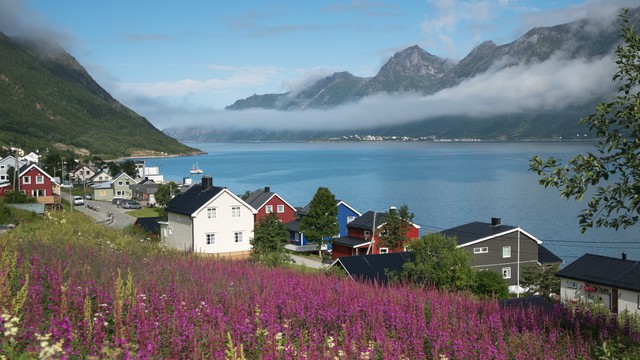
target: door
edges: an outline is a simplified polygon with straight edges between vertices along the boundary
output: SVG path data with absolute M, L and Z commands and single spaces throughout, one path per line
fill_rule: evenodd
M 612 294 L 611 299 L 612 297 L 612 302 L 611 309 L 612 313 L 617 314 L 618 312 L 618 290 L 617 288 L 613 288 L 612 290 Z

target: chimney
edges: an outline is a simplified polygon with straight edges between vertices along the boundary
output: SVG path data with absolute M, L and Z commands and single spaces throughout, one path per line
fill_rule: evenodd
M 389 214 L 392 214 L 397 212 L 397 208 L 394 206 L 390 206 L 389 209 Z
M 491 220 L 491 226 L 494 227 L 501 226 L 501 218 L 497 217 L 492 217 Z
M 627 254 L 623 252 L 622 252 L 621 256 L 622 254 L 622 260 L 627 260 Z
M 271 192 L 270 191 L 270 187 L 268 186 L 267 186 L 264 188 L 264 192 L 267 193 Z
M 211 176 L 202 176 L 202 180 L 201 184 L 202 188 L 202 191 L 204 191 L 213 186 L 213 181 Z

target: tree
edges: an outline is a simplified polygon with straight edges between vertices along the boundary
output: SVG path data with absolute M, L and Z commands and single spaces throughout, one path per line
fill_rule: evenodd
M 326 243 L 335 235 L 339 233 L 339 226 L 337 222 L 337 207 L 335 197 L 328 188 L 323 187 L 319 187 L 316 192 L 310 204 L 309 210 L 307 214 L 300 219 L 300 231 L 304 233 L 307 238 L 318 245 L 320 257 L 322 257 L 322 245 Z
M 131 160 L 128 160 L 120 164 L 120 170 L 133 178 L 136 178 L 138 174 L 137 171 L 135 163 Z
M 509 287 L 506 281 L 503 279 L 501 274 L 495 271 L 487 270 L 482 270 L 480 271 L 475 271 L 475 277 L 472 289 L 475 294 L 481 297 L 491 298 L 496 297 L 501 299 L 505 299 L 509 297 Z
M 522 274 L 520 282 L 523 287 L 527 289 L 527 294 L 530 295 L 537 293 L 548 298 L 553 294 L 559 294 L 560 288 L 560 279 L 555 275 L 559 270 L 559 264 L 556 264 L 544 267 L 536 266 L 527 266 L 523 268 Z
M 284 246 L 288 241 L 288 233 L 285 226 L 274 213 L 270 213 L 265 217 L 260 220 L 254 230 L 254 237 L 249 241 L 253 247 L 251 257 L 255 262 L 259 262 L 272 267 L 289 261 L 290 263 L 291 259 L 286 252 Z
M 159 184 L 157 189 L 154 195 L 156 202 L 160 207 L 164 207 L 174 196 L 180 193 L 177 183 L 172 181 L 165 184 Z
M 426 285 L 434 286 L 443 290 L 461 290 L 470 288 L 474 279 L 474 272 L 470 265 L 471 255 L 468 251 L 458 248 L 456 239 L 439 234 L 432 233 L 415 240 L 411 244 L 411 250 L 415 257 L 414 261 L 406 263 L 403 267 L 402 277 L 411 282 Z
M 14 166 L 8 166 L 7 171 L 7 178 L 11 185 L 12 190 L 13 189 L 16 189 L 15 184 L 17 179 L 16 170 Z
M 634 30 L 638 22 L 631 24 L 628 10 L 624 9 L 620 16 L 622 33 L 625 42 L 617 47 L 615 52 L 617 57 L 617 70 L 612 80 L 618 84 L 618 96 L 611 102 L 598 104 L 595 112 L 586 118 L 581 119 L 578 123 L 588 125 L 590 130 L 594 131 L 599 140 L 596 146 L 597 152 L 577 155 L 562 166 L 561 161 L 553 158 L 543 160 L 536 156 L 530 160 L 530 170 L 536 172 L 540 177 L 539 182 L 543 187 L 556 187 L 563 198 L 581 200 L 589 193 L 590 198 L 587 207 L 579 216 L 579 224 L 582 232 L 592 227 L 626 228 L 638 223 L 640 211 L 640 125 L 640 37 Z
M 389 248 L 393 252 L 402 250 L 407 241 L 407 233 L 412 225 L 414 214 L 409 212 L 408 205 L 403 204 L 399 210 L 391 209 L 385 214 L 384 222 L 385 220 L 384 229 L 378 237 L 381 245 Z

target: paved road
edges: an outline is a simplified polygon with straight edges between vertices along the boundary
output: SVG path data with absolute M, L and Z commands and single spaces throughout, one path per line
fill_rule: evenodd
M 296 264 L 298 264 L 313 268 L 320 269 L 325 269 L 331 264 L 325 264 L 319 261 L 319 259 L 317 260 L 295 255 L 291 255 L 291 256 Z
M 84 199 L 85 205 L 73 206 L 73 211 L 80 211 L 92 217 L 99 222 L 104 221 L 108 226 L 121 229 L 135 222 L 136 218 L 125 213 L 128 209 L 120 208 L 110 202 L 90 200 Z M 107 222 L 109 213 L 114 214 L 114 222 Z M 63 196 L 67 201 L 71 201 L 71 198 L 69 194 L 63 194 Z M 99 211 L 92 210 L 87 205 L 95 206 L 99 208 Z

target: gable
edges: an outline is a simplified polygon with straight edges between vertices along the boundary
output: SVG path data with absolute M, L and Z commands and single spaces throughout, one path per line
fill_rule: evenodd
M 507 235 L 516 232 L 520 231 L 520 234 L 534 241 L 538 244 L 542 244 L 542 242 L 532 235 L 517 227 L 505 225 L 501 225 L 495 226 L 488 223 L 478 222 L 474 222 L 442 231 L 438 233 L 448 237 L 455 237 L 459 247 L 463 247 L 470 246 L 475 244 Z
M 337 205 L 340 209 L 341 207 L 344 208 L 346 210 L 351 212 L 358 216 L 359 216 L 363 215 L 357 210 L 345 202 L 341 200 L 337 200 Z
M 405 263 L 413 261 L 414 257 L 412 252 L 400 252 L 398 253 L 378 254 L 340 257 L 333 262 L 330 267 L 337 266 L 341 266 L 349 275 L 354 280 L 360 280 L 364 281 L 385 283 L 389 281 L 388 272 L 401 272 Z

